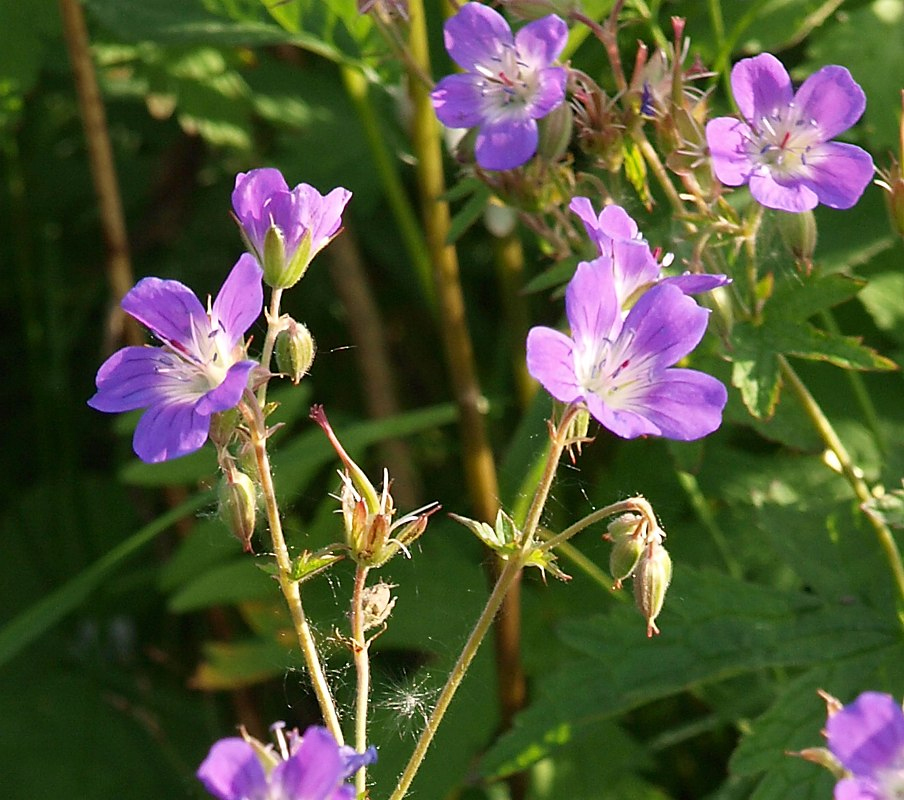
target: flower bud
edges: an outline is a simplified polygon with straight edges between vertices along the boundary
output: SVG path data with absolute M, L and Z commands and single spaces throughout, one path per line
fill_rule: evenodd
M 634 529 L 637 533 L 630 533 L 624 536 L 620 536 L 613 540 L 612 551 L 609 555 L 609 572 L 614 580 L 613 589 L 621 589 L 623 581 L 633 575 L 647 546 L 642 531 L 642 525 L 635 525 Z
M 636 567 L 634 578 L 634 593 L 636 606 L 647 621 L 647 637 L 660 633 L 655 621 L 662 608 L 672 573 L 672 563 L 668 552 L 655 537 Z
M 251 541 L 255 529 L 257 501 L 256 488 L 252 480 L 244 473 L 233 469 L 221 479 L 218 491 L 220 517 L 229 527 L 234 536 L 241 541 L 245 552 L 252 552 Z
M 309 371 L 314 359 L 316 348 L 313 338 L 308 328 L 302 324 L 290 319 L 287 325 L 277 336 L 275 344 L 276 363 L 280 371 L 286 375 L 297 385 L 300 381 Z
M 297 248 L 291 256 L 287 258 L 284 233 L 280 227 L 274 224 L 270 226 L 264 238 L 263 252 L 261 256 L 265 282 L 274 289 L 288 289 L 300 280 L 309 265 L 311 257 L 312 236 L 309 230 L 305 231 Z
M 547 161 L 552 162 L 557 161 L 565 154 L 571 141 L 573 126 L 573 114 L 570 104 L 563 102 L 538 123 L 539 131 L 538 154 Z
M 777 211 L 777 219 L 780 235 L 785 245 L 796 260 L 806 266 L 808 270 L 812 264 L 812 257 L 816 248 L 818 233 L 815 218 L 812 211 L 805 211 L 796 213 Z

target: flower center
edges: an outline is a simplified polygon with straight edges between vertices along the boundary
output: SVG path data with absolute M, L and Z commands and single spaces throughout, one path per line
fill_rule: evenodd
M 604 398 L 609 405 L 616 407 L 630 397 L 629 387 L 636 383 L 638 377 L 630 355 L 630 343 L 633 338 L 633 331 L 629 331 L 627 336 L 621 337 L 613 343 L 608 340 L 586 344 L 576 343 L 574 358 L 575 362 L 575 374 L 579 383 L 586 391 Z
M 878 786 L 879 792 L 877 796 L 885 800 L 904 800 L 904 769 L 900 768 L 894 768 L 880 771 L 876 774 L 875 779 Z
M 516 50 L 513 45 L 503 44 L 498 52 L 485 63 L 476 65 L 475 69 L 483 79 L 479 84 L 486 112 L 500 116 L 513 112 L 521 112 L 529 103 L 536 92 L 537 84 L 537 72 L 519 58 Z
M 752 136 L 748 144 L 748 151 L 753 160 L 763 165 L 776 177 L 793 177 L 806 172 L 809 167 L 807 160 L 809 152 L 813 146 L 822 142 L 824 138 L 815 119 L 802 119 L 793 103 L 784 108 L 776 108 L 768 115 L 764 115 L 751 122 Z

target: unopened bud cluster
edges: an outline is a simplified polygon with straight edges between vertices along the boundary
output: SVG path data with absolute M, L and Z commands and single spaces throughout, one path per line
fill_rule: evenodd
M 635 604 L 647 622 L 647 637 L 660 633 L 655 621 L 662 609 L 666 592 L 671 581 L 672 570 L 671 558 L 662 543 L 665 533 L 646 516 L 635 513 L 627 513 L 617 517 L 609 524 L 605 538 L 613 543 L 610 559 L 610 572 L 614 580 L 614 589 L 620 589 L 627 578 L 633 578 Z

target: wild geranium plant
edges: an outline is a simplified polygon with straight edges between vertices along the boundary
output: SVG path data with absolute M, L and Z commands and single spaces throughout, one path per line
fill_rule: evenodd
M 816 205 L 838 212 L 855 207 L 874 175 L 873 157 L 855 144 L 833 141 L 863 116 L 866 96 L 844 66 L 822 66 L 795 89 L 786 67 L 769 52 L 741 59 L 731 70 L 730 86 L 741 117 L 718 115 L 729 103 L 676 17 L 669 37 L 656 25 L 655 48 L 641 42 L 626 70 L 618 37 L 630 14 L 619 1 L 605 20 L 559 2 L 464 3 L 443 23 L 444 48 L 461 71 L 433 82 L 424 7 L 414 1 L 358 4 L 367 17 L 342 18 L 343 35 L 363 37 L 359 60 L 340 57 L 343 83 L 364 121 L 390 212 L 405 233 L 405 251 L 384 250 L 433 276 L 416 313 L 394 316 L 400 327 L 437 323 L 460 427 L 456 445 L 464 473 L 449 497 L 408 502 L 413 490 L 387 469 L 370 472 L 348 423 L 315 395 L 336 378 L 328 367 L 311 379 L 317 329 L 285 313 L 311 301 L 302 281 L 356 213 L 351 190 L 290 184 L 274 166 L 237 174 L 231 206 L 245 249 L 211 303 L 175 279 L 143 278 L 124 296 L 121 308 L 151 332 L 156 343 L 119 349 L 100 366 L 91 407 L 110 413 L 143 409 L 132 443 L 143 462 L 171 461 L 210 444 L 217 457 L 219 516 L 279 589 L 286 615 L 276 638 L 290 641 L 313 701 L 297 732 L 275 726 L 275 746 L 246 733 L 217 740 L 196 773 L 205 790 L 220 800 L 399 800 L 410 795 L 438 732 L 495 620 L 502 736 L 480 744 L 487 756 L 456 761 L 437 797 L 460 793 L 465 771 L 522 800 L 535 763 L 552 764 L 583 735 L 626 737 L 611 715 L 695 687 L 694 704 L 719 703 L 702 689 L 714 681 L 746 680 L 749 659 L 770 675 L 809 668 L 836 645 L 828 633 L 870 599 L 832 584 L 842 570 L 817 565 L 821 551 L 798 541 L 783 515 L 780 545 L 798 568 L 765 561 L 761 549 L 777 536 L 775 518 L 798 496 L 782 474 L 761 482 L 746 476 L 781 447 L 793 448 L 798 472 L 833 480 L 828 544 L 857 538 L 845 567 L 867 549 L 887 606 L 904 607 L 904 569 L 893 530 L 904 501 L 858 465 L 790 357 L 857 371 L 895 370 L 895 363 L 839 329 L 829 309 L 856 295 L 864 283 L 842 271 L 819 271 Z M 462 537 L 469 530 L 481 544 L 491 583 L 464 639 L 435 691 L 416 709 L 421 724 L 402 757 L 374 724 L 377 687 L 390 671 L 393 615 L 405 596 L 394 581 L 406 560 L 418 561 L 440 522 L 440 501 Z M 849 706 L 830 706 L 824 762 L 837 769 L 836 800 L 887 800 L 902 796 L 904 717 L 890 696 L 867 692 Z M 635 612 L 563 625 L 562 640 L 580 651 L 580 668 L 542 675 L 529 696 L 521 656 L 519 592 L 526 574 L 568 582 L 576 570 L 589 579 L 603 603 L 632 581 Z M 283 379 L 315 389 L 308 423 L 319 427 L 339 470 L 324 493 L 335 513 L 327 542 L 307 536 L 270 458 L 283 432 L 271 387 Z M 495 215 L 493 247 L 460 249 L 498 259 L 505 333 L 518 341 L 511 360 L 473 347 L 457 246 L 483 214 Z M 395 152 L 372 117 L 367 83 L 390 79 L 409 88 L 403 127 L 412 137 L 397 149 L 412 164 L 423 229 L 393 168 Z M 388 380 L 392 358 L 371 358 L 383 330 L 367 310 L 351 315 L 371 381 Z M 895 612 L 877 623 L 872 612 L 842 656 L 868 654 L 901 637 Z M 563 454 L 580 476 L 588 449 L 605 488 L 572 504 L 568 481 L 556 482 Z M 855 429 L 862 451 L 887 451 L 865 384 L 852 372 L 852 387 L 867 421 Z M 779 697 L 760 672 L 731 713 L 748 715 Z M 589 527 L 609 544 L 609 580 L 580 546 Z M 576 771 L 552 767 L 553 796 L 589 798 L 568 782 Z M 444 160 L 442 127 L 471 130 L 455 155 Z M 477 379 L 491 357 L 507 370 L 485 397 Z M 731 462 L 737 472 L 722 494 L 700 487 Z M 872 670 L 904 682 L 898 659 L 885 654 Z M 398 657 L 404 673 L 431 661 L 426 650 Z M 757 514 L 725 526 L 739 495 Z M 274 626 L 243 606 L 243 621 L 268 636 Z M 717 554 L 723 572 L 693 568 L 701 552 Z M 672 546 L 690 528 L 707 533 L 706 544 Z M 310 601 L 309 586 L 330 575 L 328 597 Z M 783 391 L 799 405 L 792 419 L 777 411 Z M 369 291 L 363 275 L 352 275 L 346 295 Z M 645 487 L 622 475 L 648 475 L 661 521 Z M 448 201 L 467 198 L 465 210 L 450 220 Z M 350 253 L 333 275 L 363 259 L 349 242 Z M 505 427 L 505 483 L 496 475 Z M 379 775 L 385 746 L 396 774 Z M 898 312 L 872 293 L 885 321 Z M 273 16 L 292 29 L 292 14 L 273 8 Z M 330 603 L 336 614 L 311 618 Z

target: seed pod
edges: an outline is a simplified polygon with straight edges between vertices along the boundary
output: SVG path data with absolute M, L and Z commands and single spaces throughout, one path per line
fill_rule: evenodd
M 255 484 L 247 475 L 237 470 L 233 470 L 222 478 L 218 489 L 220 517 L 229 527 L 234 536 L 242 542 L 245 552 L 252 552 L 251 541 L 255 529 L 257 500 Z
M 672 562 L 668 553 L 658 540 L 654 538 L 636 568 L 634 579 L 634 592 L 636 606 L 647 621 L 647 637 L 660 633 L 655 621 L 663 606 L 664 600 L 672 575 Z
M 610 555 L 609 566 L 614 582 L 613 588 L 618 589 L 622 588 L 622 582 L 633 574 L 646 548 L 643 536 L 629 535 L 615 539 Z

